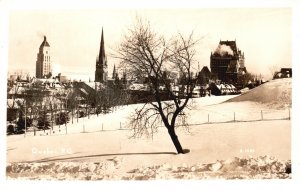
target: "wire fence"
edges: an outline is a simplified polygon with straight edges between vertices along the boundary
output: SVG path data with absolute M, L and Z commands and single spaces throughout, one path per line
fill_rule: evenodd
M 119 117 L 113 114 L 101 114 L 97 115 L 95 114 L 73 120 L 73 125 L 71 122 L 60 125 L 53 126 L 48 129 L 36 131 L 31 128 L 27 129 L 25 136 L 50 136 L 57 135 L 76 134 L 83 133 L 102 132 L 122 130 L 131 130 L 127 125 L 126 118 L 125 116 Z M 213 124 L 243 122 L 270 121 L 273 120 L 291 120 L 291 109 L 286 109 L 284 110 L 271 110 L 249 111 L 245 110 L 244 112 L 238 111 L 240 112 L 222 110 L 218 111 L 204 110 L 200 111 L 198 114 L 194 114 L 190 115 L 186 124 L 188 126 L 206 125 Z M 177 126 L 183 125 L 179 118 Z M 160 125 L 156 127 L 164 127 L 162 121 Z
M 201 116 L 193 116 L 192 114 L 190 121 L 187 125 L 196 125 L 212 123 L 236 122 L 252 122 L 257 121 L 278 120 L 290 120 L 291 118 L 291 113 L 290 109 L 286 109 L 288 110 L 271 110 L 249 111 L 239 112 L 231 111 L 221 110 L 218 112 L 214 111 L 210 111 L 202 112 Z

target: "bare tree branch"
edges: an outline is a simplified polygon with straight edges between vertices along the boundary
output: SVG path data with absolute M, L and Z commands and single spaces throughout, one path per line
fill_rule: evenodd
M 194 59 L 196 52 L 196 46 L 200 40 L 193 40 L 193 31 L 186 39 L 181 33 L 167 41 L 164 36 L 156 34 L 151 28 L 150 23 L 138 17 L 136 24 L 131 28 L 129 28 L 114 57 L 120 59 L 122 66 L 134 77 L 147 77 L 146 84 L 150 89 L 152 98 L 143 105 L 137 108 L 130 118 L 129 126 L 134 130 L 133 136 L 138 137 L 143 135 L 152 136 L 158 129 L 161 120 L 167 129 L 174 145 L 178 153 L 184 153 L 175 131 L 176 122 L 178 118 L 181 118 L 181 123 L 185 125 L 187 115 L 183 112 L 187 106 L 189 101 L 192 97 L 192 93 L 195 86 L 195 80 L 192 75 L 192 65 L 197 62 Z M 182 77 L 182 82 L 183 94 L 175 95 L 171 86 L 170 78 L 168 78 L 168 72 L 178 72 Z M 164 87 L 162 91 L 162 86 Z

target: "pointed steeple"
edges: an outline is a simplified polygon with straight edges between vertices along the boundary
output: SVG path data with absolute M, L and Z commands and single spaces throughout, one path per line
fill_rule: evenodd
M 103 26 L 102 28 L 101 40 L 100 44 L 99 59 L 100 61 L 100 59 L 104 59 L 105 61 L 106 58 L 104 44 L 104 37 Z
M 112 76 L 113 80 L 114 78 L 115 80 L 116 74 L 115 64 L 114 66 Z
M 99 54 L 96 61 L 95 81 L 96 82 L 106 82 L 107 80 L 107 59 L 105 54 L 104 41 L 104 37 L 103 28 L 102 26 L 102 31 L 101 38 Z

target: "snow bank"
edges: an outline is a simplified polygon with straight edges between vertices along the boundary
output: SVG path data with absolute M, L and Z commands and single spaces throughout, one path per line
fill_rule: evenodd
M 181 127 L 177 129 L 177 134 L 183 147 L 191 150 L 189 154 L 175 155 L 175 149 L 165 128 L 160 126 L 157 133 L 151 138 L 131 139 L 132 131 L 124 130 L 129 113 L 141 104 L 122 106 L 108 114 L 93 115 L 89 118 L 74 119 L 74 124 L 69 123 L 65 126 L 54 126 L 53 131 L 39 131 L 35 137 L 30 131 L 25 135 L 13 135 L 7 137 L 7 179 L 53 179 L 58 180 L 73 179 L 90 180 L 113 179 L 143 180 L 150 179 L 210 179 L 222 178 L 226 179 L 285 178 L 292 178 L 284 172 L 289 166 L 291 155 L 291 121 L 286 119 L 278 120 L 289 116 L 289 110 L 264 109 L 266 104 L 260 104 L 249 100 L 241 102 L 237 101 L 222 103 L 230 98 L 240 98 L 235 96 L 213 96 L 193 99 L 193 103 L 187 111 L 189 124 L 194 124 L 187 128 Z M 271 157 L 264 157 L 264 155 L 274 156 L 279 159 Z M 252 122 L 237 122 L 250 120 Z
M 280 109 L 287 108 L 292 106 L 292 79 L 290 78 L 285 78 L 283 79 L 276 79 L 261 85 L 237 97 L 228 100 L 228 102 L 232 102 L 249 101 L 267 104 L 269 108 Z
M 261 156 L 256 158 L 236 158 L 227 160 L 223 160 L 208 164 L 199 163 L 194 165 L 189 166 L 184 163 L 180 165 L 172 165 L 169 163 L 163 163 L 165 164 L 138 168 L 123 172 L 118 170 L 122 167 L 122 160 L 118 159 L 117 157 L 99 162 L 63 162 L 41 163 L 8 163 L 6 169 L 8 179 L 37 179 L 60 180 L 104 180 L 108 179 L 119 180 L 140 180 L 163 179 L 282 179 L 291 178 L 291 164 L 290 160 L 286 161 L 276 159 L 275 157 L 265 156 Z

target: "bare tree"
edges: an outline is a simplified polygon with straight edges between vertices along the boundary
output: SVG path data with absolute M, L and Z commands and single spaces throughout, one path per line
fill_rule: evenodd
M 15 120 L 17 115 L 17 111 L 19 107 L 18 104 L 21 99 L 18 97 L 22 94 L 20 93 L 23 93 L 21 89 L 20 91 L 20 86 L 17 84 L 13 84 L 12 87 L 8 87 L 7 92 L 7 121 L 11 121 Z
M 272 77 L 273 78 L 278 71 L 279 73 L 279 66 L 275 64 L 274 65 L 270 65 L 268 68 Z
M 134 130 L 134 136 L 151 135 L 158 130 L 158 126 L 162 123 L 166 127 L 178 154 L 187 152 L 182 147 L 176 133 L 175 129 L 178 124 L 178 118 L 183 117 L 180 121 L 185 121 L 186 114 L 183 112 L 192 96 L 192 92 L 194 88 L 196 79 L 192 75 L 192 65 L 196 65 L 197 62 L 194 59 L 196 53 L 195 48 L 199 40 L 193 40 L 193 32 L 186 38 L 181 33 L 168 40 L 163 36 L 156 33 L 151 29 L 149 22 L 138 18 L 136 23 L 133 27 L 128 29 L 128 31 L 120 45 L 116 57 L 120 59 L 123 67 L 127 70 L 127 74 L 139 78 L 147 78 L 146 83 L 149 92 L 144 105 L 137 108 L 134 113 L 130 118 L 129 126 Z M 172 85 L 166 76 L 166 72 L 176 71 L 182 78 L 181 88 L 185 90 L 179 95 L 174 92 Z
M 249 83 L 250 81 L 251 83 L 254 82 L 255 79 L 255 75 L 249 72 L 246 73 L 242 75 L 240 75 L 239 74 L 237 83 L 242 85 L 242 88 L 245 88 Z

